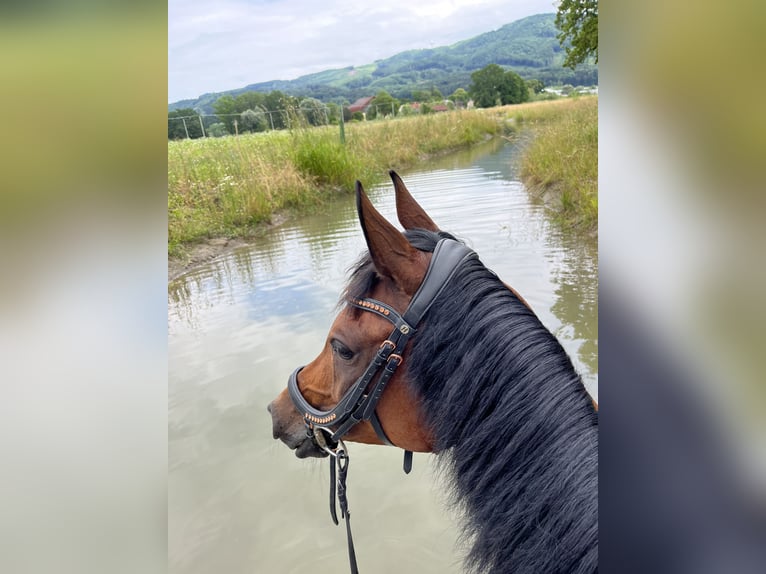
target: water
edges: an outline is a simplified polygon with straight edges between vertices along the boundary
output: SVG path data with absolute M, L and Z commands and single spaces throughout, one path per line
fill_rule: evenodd
M 206 264 L 169 284 L 169 565 L 172 572 L 203 573 L 342 571 L 348 569 L 345 528 L 332 526 L 328 510 L 327 460 L 298 460 L 285 446 L 271 438 L 271 421 L 265 407 L 285 385 L 289 372 L 317 356 L 332 320 L 347 268 L 365 247 L 352 196 L 345 196 L 318 214 L 283 225 L 253 244 Z M 466 240 L 501 278 L 523 295 L 547 327 L 561 340 L 592 394 L 597 397 L 597 258 L 595 241 L 565 236 L 547 221 L 542 206 L 531 201 L 516 172 L 516 146 L 501 140 L 423 164 L 415 171 L 401 173 L 409 189 L 438 225 Z M 460 572 L 459 513 L 450 510 L 431 455 L 415 454 L 413 473 L 404 476 L 399 449 L 351 444 L 349 499 L 359 566 L 364 573 L 402 572 L 441 573 Z M 375 206 L 393 222 L 396 217 L 391 185 L 369 190 Z

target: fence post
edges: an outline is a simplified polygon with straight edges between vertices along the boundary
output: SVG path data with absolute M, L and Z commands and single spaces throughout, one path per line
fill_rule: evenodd
M 205 131 L 203 123 L 202 117 L 200 114 L 199 119 L 202 132 L 202 137 L 206 137 Z
M 238 122 L 236 118 L 235 117 L 233 124 L 234 122 L 235 135 L 238 136 Z
M 344 113 L 343 106 L 341 103 L 340 110 L 340 119 L 339 123 L 340 135 L 340 140 L 341 144 L 345 145 L 345 141 L 344 118 Z
M 274 125 L 272 115 L 272 111 L 267 111 L 269 118 L 272 132 L 274 129 Z
M 185 121 L 185 118 L 182 117 L 181 119 L 182 119 L 187 139 L 190 139 L 189 133 L 187 127 L 187 125 Z

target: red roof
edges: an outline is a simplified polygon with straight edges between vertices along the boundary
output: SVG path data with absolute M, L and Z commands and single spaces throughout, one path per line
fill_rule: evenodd
M 375 97 L 376 96 L 367 97 L 361 98 L 356 101 L 348 108 L 351 113 L 357 112 L 358 111 L 362 111 L 367 108 Z

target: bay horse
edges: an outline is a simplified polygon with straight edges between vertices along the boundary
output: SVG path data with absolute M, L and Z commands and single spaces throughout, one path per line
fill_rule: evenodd
M 440 230 L 407 189 L 399 176 L 392 170 L 398 219 L 405 231 L 401 233 L 375 209 L 358 181 L 356 185 L 357 212 L 368 250 L 355 265 L 341 297 L 341 307 L 317 359 L 292 373 L 287 387 L 269 406 L 275 439 L 281 439 L 299 458 L 336 456 L 342 479 L 335 482 L 335 465 L 331 462 L 331 511 L 336 522 L 334 497 L 336 486 L 348 531 L 352 572 L 356 567 L 344 489 L 347 452 L 344 441 L 395 445 L 411 455 L 412 451 L 436 454 L 465 513 L 464 530 L 472 544 L 464 562 L 467 571 L 501 573 L 590 573 L 598 570 L 598 407 L 590 398 L 567 353 L 521 297 L 481 263 L 477 255 L 447 232 Z

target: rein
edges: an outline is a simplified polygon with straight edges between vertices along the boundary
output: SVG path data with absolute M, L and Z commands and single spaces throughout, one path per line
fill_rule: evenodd
M 363 373 L 332 409 L 325 411 L 316 409 L 305 399 L 298 385 L 298 375 L 303 367 L 297 368 L 290 376 L 288 382 L 288 393 L 295 407 L 303 416 L 308 435 L 316 445 L 330 455 L 330 512 L 333 522 L 338 525 L 335 500 L 336 490 L 342 517 L 346 523 L 350 565 L 352 574 L 358 573 L 350 527 L 346 483 L 349 461 L 348 451 L 341 439 L 358 423 L 369 420 L 383 444 L 395 446 L 388 438 L 376 413 L 376 407 L 387 384 L 403 361 L 403 354 L 406 344 L 416 331 L 416 327 L 462 263 L 467 259 L 477 257 L 473 251 L 458 241 L 444 238 L 437 243 L 423 281 L 402 315 L 387 304 L 371 298 L 349 299 L 347 303 L 362 310 L 374 313 L 392 323 L 393 330 L 386 340 L 381 343 L 374 357 Z M 405 473 L 409 473 L 412 466 L 412 452 L 405 449 L 403 468 Z

